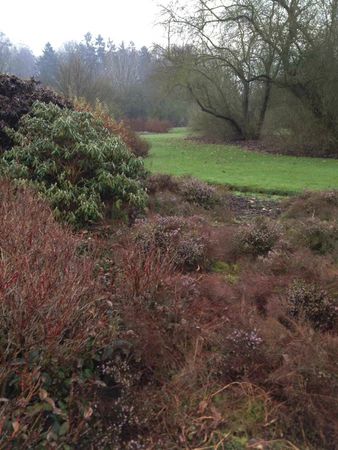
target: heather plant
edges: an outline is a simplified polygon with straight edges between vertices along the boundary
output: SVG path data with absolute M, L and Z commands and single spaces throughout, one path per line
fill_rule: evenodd
M 338 247 L 338 227 L 336 221 L 323 221 L 317 218 L 310 218 L 301 222 L 297 222 L 294 226 L 292 232 L 295 243 L 303 245 L 315 253 L 322 255 L 330 253 L 335 253 Z
M 215 374 L 222 379 L 224 377 L 232 381 L 239 379 L 253 371 L 260 362 L 264 342 L 259 331 L 255 328 L 245 328 L 240 325 L 237 327 L 233 327 L 224 333 L 219 334 L 220 343 L 219 344 L 220 354 L 215 363 Z
M 302 320 L 310 323 L 314 328 L 322 331 L 326 331 L 332 329 L 336 323 L 338 310 L 337 305 L 337 301 L 332 298 L 326 291 L 312 284 L 306 283 L 302 281 L 295 281 L 290 288 L 287 294 L 288 308 L 288 314 L 292 317 L 298 320 Z
M 12 179 L 32 183 L 49 201 L 56 216 L 73 225 L 79 226 L 96 222 L 102 218 L 107 210 L 142 209 L 146 202 L 146 194 L 142 186 L 145 171 L 141 160 L 134 157 L 119 138 L 111 135 L 99 120 L 95 119 L 90 113 L 72 111 L 50 104 L 34 103 L 31 113 L 23 118 L 18 132 L 8 129 L 8 133 L 17 144 L 13 149 L 5 153 L 1 162 L 1 171 Z
M 196 179 L 191 178 L 184 181 L 181 186 L 181 191 L 183 198 L 187 201 L 192 203 L 203 207 L 209 209 L 218 203 L 219 199 L 215 187 L 209 185 L 203 182 Z
M 169 191 L 165 191 L 163 192 L 159 192 L 155 194 L 150 196 L 148 204 L 149 210 L 154 213 L 163 216 L 182 216 L 186 217 L 191 216 L 195 213 L 196 207 L 190 203 L 186 201 L 182 200 L 181 196 Z
M 154 174 L 156 175 L 151 175 L 147 178 L 147 182 L 146 187 L 149 194 L 154 194 L 158 192 L 169 191 L 173 193 L 178 192 L 179 188 L 179 184 L 177 180 L 173 177 L 169 175 L 165 174 Z
M 259 218 L 250 223 L 241 227 L 240 227 L 235 238 L 238 246 L 238 250 L 240 253 L 247 254 L 254 256 L 259 256 L 268 254 L 273 248 L 279 239 L 281 234 L 280 226 L 275 222 L 269 221 L 264 218 Z
M 146 250 L 155 247 L 159 249 L 163 254 L 167 253 L 172 255 L 173 261 L 176 267 L 183 268 L 190 270 L 195 270 L 206 265 L 206 236 L 201 223 L 196 219 L 173 216 L 165 217 L 158 216 L 152 220 L 144 222 L 137 226 L 135 232 L 135 236 L 136 242 Z
M 289 199 L 285 201 L 283 206 L 284 212 L 284 217 L 295 219 L 316 218 L 322 220 L 336 220 L 338 217 L 338 191 L 325 191 L 323 192 L 306 192 L 303 194 L 294 198 Z

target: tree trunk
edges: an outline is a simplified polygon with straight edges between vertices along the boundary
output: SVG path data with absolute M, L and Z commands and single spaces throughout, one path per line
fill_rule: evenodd
M 268 106 L 271 93 L 271 82 L 272 81 L 268 80 L 265 82 L 265 86 L 263 100 L 259 116 L 256 132 L 256 139 L 260 139 L 263 126 Z
M 250 85 L 247 81 L 243 80 L 243 99 L 242 103 L 243 117 L 243 124 L 244 134 L 245 140 L 249 138 L 251 132 L 250 127 L 249 106 Z

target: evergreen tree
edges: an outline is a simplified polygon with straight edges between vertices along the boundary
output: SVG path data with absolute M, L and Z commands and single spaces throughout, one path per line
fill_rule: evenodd
M 45 46 L 41 57 L 39 57 L 37 64 L 39 73 L 39 77 L 42 83 L 49 86 L 53 87 L 57 87 L 57 77 L 59 65 L 58 57 L 51 44 L 48 42 Z

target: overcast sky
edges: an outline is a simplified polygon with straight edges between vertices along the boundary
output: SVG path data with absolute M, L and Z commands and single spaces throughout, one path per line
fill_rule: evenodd
M 94 35 L 101 34 L 105 38 L 111 38 L 115 43 L 132 41 L 139 47 L 161 41 L 163 33 L 160 26 L 154 26 L 159 17 L 159 6 L 160 0 L 29 0 L 1 0 L 0 29 L 15 44 L 24 44 L 30 47 L 36 54 L 40 54 L 47 40 L 56 48 L 60 47 L 65 41 L 74 40 L 81 40 L 84 34 L 89 31 Z

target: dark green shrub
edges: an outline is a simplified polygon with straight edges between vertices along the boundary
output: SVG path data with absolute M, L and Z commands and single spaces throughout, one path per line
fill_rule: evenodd
M 292 317 L 309 322 L 314 328 L 322 331 L 326 331 L 332 329 L 335 323 L 337 315 L 337 308 L 334 301 L 327 292 L 312 284 L 308 284 L 302 281 L 296 281 L 290 288 L 287 295 L 288 303 L 288 314 Z
M 300 243 L 314 252 L 323 255 L 334 252 L 338 247 L 338 228 L 336 222 L 327 222 L 314 218 L 295 225 L 297 226 L 294 233 L 296 242 Z
M 0 74 L 0 149 L 9 150 L 13 145 L 13 141 L 5 131 L 6 126 L 17 130 L 19 124 L 20 118 L 31 111 L 32 106 L 35 101 L 40 101 L 46 103 L 52 103 L 57 105 L 62 108 L 72 108 L 71 102 L 67 99 L 57 94 L 51 90 L 41 86 L 35 79 L 25 80 L 21 79 L 13 75 Z
M 82 112 L 90 112 L 96 119 L 101 120 L 105 128 L 112 134 L 120 137 L 121 139 L 134 155 L 140 157 L 144 157 L 148 156 L 150 148 L 150 143 L 134 131 L 123 121 L 118 122 L 113 119 L 110 114 L 107 106 L 103 103 L 97 100 L 95 106 L 92 106 L 83 99 L 75 99 L 75 110 Z
M 253 222 L 240 228 L 235 238 L 237 242 L 238 250 L 241 253 L 247 254 L 255 256 L 265 255 L 271 251 L 279 239 L 281 234 L 280 226 L 275 222 L 271 222 L 264 218 L 258 218 Z
M 88 113 L 62 109 L 55 105 L 36 102 L 31 113 L 23 118 L 18 131 L 8 130 L 8 134 L 15 140 L 16 146 L 4 155 L 2 161 L 2 173 L 13 179 L 30 181 L 49 200 L 57 216 L 74 225 L 79 225 L 96 222 L 102 217 L 107 206 L 118 209 L 127 208 L 141 209 L 145 206 L 146 195 L 141 182 L 145 175 L 143 162 L 133 156 L 119 138 L 110 135 L 101 122 Z
M 208 184 L 203 182 L 196 179 L 191 178 L 184 181 L 181 186 L 181 192 L 185 200 L 192 203 L 205 208 L 208 209 L 215 205 L 219 200 L 216 189 Z

